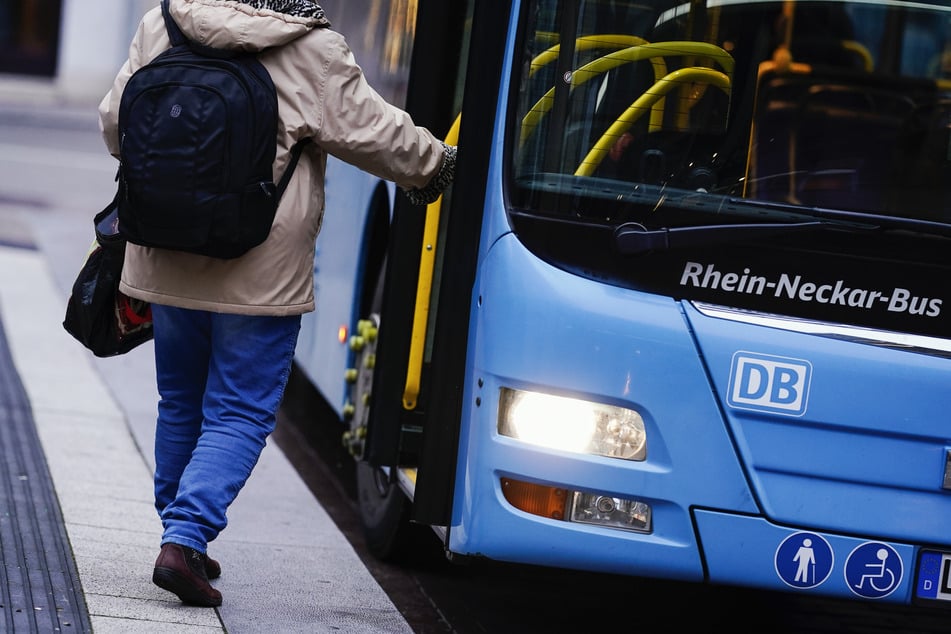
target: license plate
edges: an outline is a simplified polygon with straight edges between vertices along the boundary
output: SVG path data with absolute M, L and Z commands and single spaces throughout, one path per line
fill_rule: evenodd
M 924 600 L 943 601 L 947 602 L 951 601 L 951 553 L 947 553 L 931 551 L 920 551 L 915 591 L 915 598 Z

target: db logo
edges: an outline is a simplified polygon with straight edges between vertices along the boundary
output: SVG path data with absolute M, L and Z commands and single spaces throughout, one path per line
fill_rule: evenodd
M 735 408 L 762 411 L 792 416 L 802 416 L 806 410 L 812 367 L 808 361 L 783 357 L 779 357 L 741 351 L 734 354 L 731 367 L 728 400 L 729 405 Z

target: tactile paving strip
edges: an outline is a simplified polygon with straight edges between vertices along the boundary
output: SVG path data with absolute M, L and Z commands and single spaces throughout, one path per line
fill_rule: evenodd
M 13 363 L 3 328 L 0 323 L 0 631 L 15 634 L 66 632 L 85 633 L 92 631 L 89 618 L 58 502 L 35 426 L 29 401 Z

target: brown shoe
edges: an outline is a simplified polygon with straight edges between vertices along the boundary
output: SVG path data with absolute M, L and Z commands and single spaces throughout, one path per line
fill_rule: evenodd
M 222 594 L 209 584 L 206 569 L 206 555 L 192 548 L 172 543 L 167 543 L 162 546 L 154 568 L 152 580 L 158 586 L 178 596 L 182 602 L 191 605 L 213 607 L 222 605 Z
M 205 569 L 206 575 L 209 580 L 218 579 L 221 575 L 221 567 L 218 561 L 215 560 L 206 554 L 205 559 Z

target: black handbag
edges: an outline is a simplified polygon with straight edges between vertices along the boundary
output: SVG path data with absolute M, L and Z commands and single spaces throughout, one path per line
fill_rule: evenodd
M 94 217 L 95 240 L 73 285 L 67 304 L 63 327 L 80 343 L 100 358 L 123 354 L 153 338 L 151 307 L 149 303 L 130 298 L 118 290 L 127 242 L 118 229 L 117 197 Z

